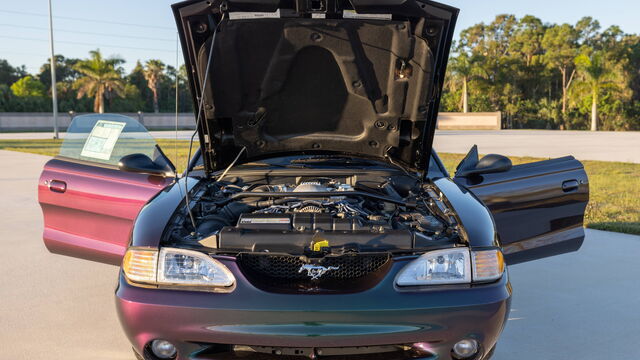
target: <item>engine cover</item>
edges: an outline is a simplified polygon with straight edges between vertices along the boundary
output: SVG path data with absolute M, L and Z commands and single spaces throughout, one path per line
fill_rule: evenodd
M 307 231 L 379 231 L 382 229 L 390 229 L 389 223 L 384 222 L 375 222 L 354 217 L 348 218 L 340 218 L 324 213 L 303 213 L 281 214 L 269 214 L 255 213 L 249 214 L 245 213 L 240 216 L 237 227 L 238 229 L 263 230 L 284 230 Z
M 218 248 L 234 252 L 258 252 L 285 253 L 295 255 L 309 254 L 312 250 L 315 243 L 323 242 L 323 250 L 337 250 L 341 252 L 345 250 L 360 252 L 374 252 L 398 250 L 411 250 L 417 239 L 410 230 L 391 230 L 382 232 L 362 231 L 325 231 L 321 232 L 286 230 L 250 230 L 231 227 L 225 227 L 218 235 Z

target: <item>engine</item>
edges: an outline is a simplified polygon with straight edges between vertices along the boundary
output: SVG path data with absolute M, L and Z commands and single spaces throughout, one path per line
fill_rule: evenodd
M 166 241 L 173 244 L 201 246 L 232 254 L 251 252 L 265 252 L 312 256 L 353 252 L 407 252 L 449 241 L 458 236 L 454 218 L 445 211 L 446 207 L 433 191 L 424 189 L 414 180 L 385 178 L 381 181 L 370 181 L 357 178 L 285 178 L 269 181 L 254 181 L 235 178 L 224 182 L 210 182 L 198 189 L 192 200 L 192 214 L 195 224 L 195 229 L 185 208 L 177 213 Z

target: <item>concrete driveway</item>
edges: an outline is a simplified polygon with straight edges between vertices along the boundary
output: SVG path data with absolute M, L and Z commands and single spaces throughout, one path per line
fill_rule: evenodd
M 107 360 L 133 359 L 129 343 L 120 328 L 115 311 L 114 293 L 118 271 L 116 267 L 49 254 L 42 243 L 42 215 L 37 202 L 37 182 L 42 168 L 49 157 L 5 151 L 0 151 L 0 162 L 5 170 L 0 173 L 0 240 L 4 248 L 0 253 L 0 333 L 1 359 L 24 360 L 46 359 L 57 360 L 84 360 L 88 359 Z
M 511 316 L 497 350 L 495 360 L 578 360 L 630 359 L 637 346 L 640 334 L 640 291 L 638 279 L 640 272 L 640 237 L 587 229 L 587 237 L 582 249 L 578 252 L 513 266 L 509 269 L 514 293 Z
M 132 359 L 130 345 L 121 330 L 115 313 L 114 292 L 118 268 L 49 254 L 41 242 L 42 220 L 36 197 L 36 186 L 41 168 L 48 158 L 43 156 L 4 151 L 0 151 L 0 162 L 5 170 L 0 173 L 0 237 L 4 251 L 0 252 L 0 325 L 1 358 L 15 360 L 51 359 L 80 360 L 92 359 L 105 360 Z M 513 313 L 498 347 L 495 360 L 558 360 L 574 359 L 589 360 L 633 358 L 640 331 L 640 289 L 637 282 L 640 271 L 640 237 L 589 230 L 584 247 L 580 252 L 516 266 L 510 269 L 514 290 Z

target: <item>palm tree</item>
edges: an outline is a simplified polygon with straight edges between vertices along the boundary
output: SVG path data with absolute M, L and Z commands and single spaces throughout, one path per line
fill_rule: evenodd
M 594 52 L 590 55 L 582 54 L 575 58 L 575 62 L 582 81 L 582 87 L 590 93 L 592 99 L 591 122 L 591 131 L 597 131 L 598 127 L 598 104 L 600 93 L 606 88 L 615 88 L 616 86 L 613 81 L 615 75 L 612 69 L 608 65 L 603 52 Z
M 164 74 L 165 66 L 163 62 L 159 60 L 149 60 L 145 63 L 144 72 L 144 76 L 147 81 L 149 89 L 153 92 L 153 107 L 155 113 L 159 113 L 158 94 L 158 88 L 159 82 L 163 75 Z
M 461 100 L 464 114 L 469 112 L 469 93 L 468 88 L 469 82 L 473 79 L 477 72 L 476 65 L 475 66 L 476 59 L 463 52 L 459 56 L 452 58 L 449 66 L 452 76 L 453 81 L 462 84 L 462 98 Z
M 90 59 L 80 61 L 73 67 L 82 74 L 80 78 L 74 82 L 74 86 L 78 91 L 78 99 L 86 96 L 94 98 L 94 112 L 100 113 L 104 113 L 105 95 L 114 93 L 120 97 L 124 97 L 124 84 L 120 72 L 116 67 L 124 61 L 117 58 L 112 58 L 104 59 L 98 49 L 90 52 Z

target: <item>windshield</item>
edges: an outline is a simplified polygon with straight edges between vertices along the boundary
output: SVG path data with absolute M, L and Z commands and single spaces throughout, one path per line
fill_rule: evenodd
M 121 158 L 127 155 L 136 153 L 146 155 L 151 159 L 155 158 L 156 141 L 139 122 L 126 116 L 114 114 L 89 114 L 75 117 L 67 131 L 65 139 L 60 149 L 59 156 L 74 159 L 99 163 L 109 165 L 117 165 Z

